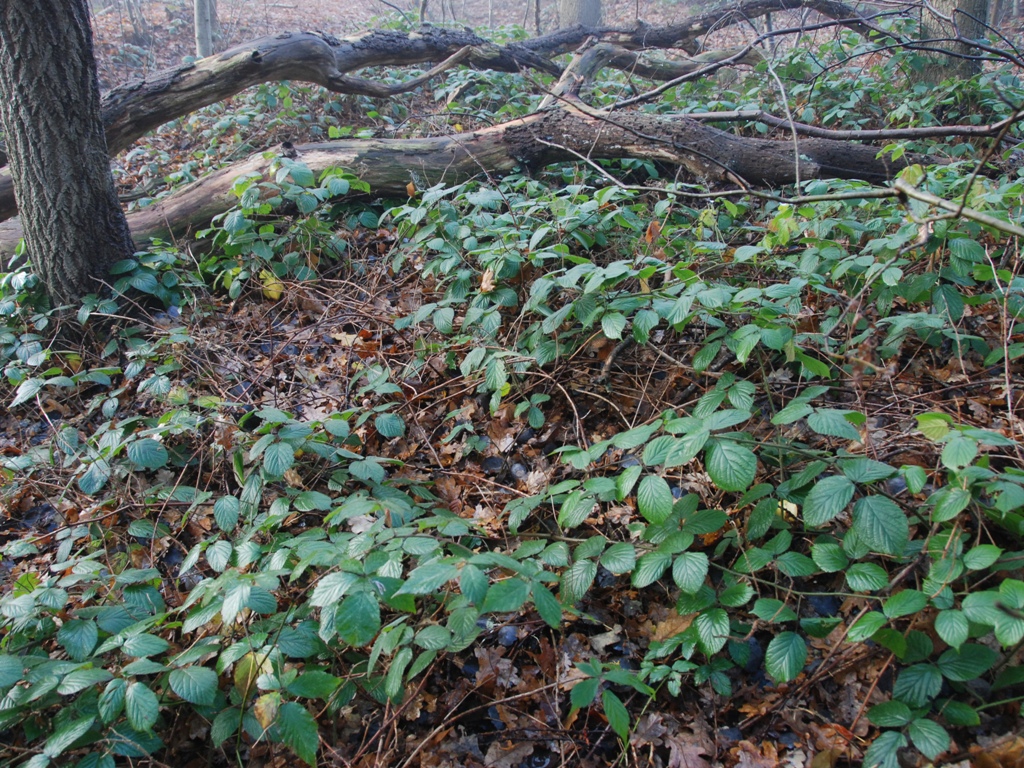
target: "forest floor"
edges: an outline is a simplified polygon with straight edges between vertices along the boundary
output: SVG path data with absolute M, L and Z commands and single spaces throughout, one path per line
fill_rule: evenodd
M 535 615 L 510 615 L 507 622 L 491 624 L 474 647 L 433 664 L 401 706 L 380 707 L 362 700 L 338 717 L 335 741 L 325 748 L 331 764 L 364 767 L 391 765 L 425 768 L 553 768 L 561 765 L 600 768 L 618 759 L 620 745 L 603 715 L 588 707 L 568 716 L 558 682 L 578 673 L 573 663 L 595 657 L 635 671 L 646 647 L 686 629 L 669 596 L 631 589 L 628 582 L 603 569 L 578 618 L 554 633 Z M 389 272 L 384 258 L 395 246 L 395 231 L 362 227 L 347 233 L 350 260 L 365 269 L 356 291 L 348 278 L 290 287 L 285 301 L 211 299 L 212 311 L 189 329 L 207 359 L 183 359 L 182 378 L 198 381 L 212 394 L 321 418 L 350 397 L 348 372 L 379 358 L 395 369 L 414 358 L 425 338 L 395 331 L 390 319 L 436 299 L 431 285 Z M 499 512 L 508 499 L 559 479 L 560 466 L 548 457 L 552 444 L 599 438 L 624 428 L 623 408 L 637 424 L 668 408 L 690 407 L 715 382 L 691 380 L 648 348 L 593 343 L 558 374 L 573 393 L 579 412 L 553 415 L 543 434 L 524 429 L 503 410 L 494 415 L 467 390 L 449 392 L 445 370 L 425 368 L 410 400 L 410 436 L 387 444 L 388 455 L 401 461 L 410 482 L 429 479 L 445 507 L 490 533 L 496 550 L 507 534 Z M 776 685 L 763 672 L 764 639 L 751 633 L 747 668 L 732 670 L 734 696 L 720 697 L 708 685 L 684 686 L 679 695 L 638 712 L 639 693 L 618 690 L 636 717 L 626 762 L 637 767 L 820 768 L 856 764 L 873 729 L 864 712 L 893 681 L 885 649 L 832 636 L 813 640 L 810 670 L 788 684 Z M 898 385 L 863 390 L 874 449 L 894 463 L 935 463 L 935 447 L 911 433 L 913 420 L 903 408 L 948 409 L 959 419 L 990 428 L 1004 404 L 996 392 L 1004 382 L 938 351 L 922 348 L 902 368 Z M 102 84 L 107 87 L 183 62 L 192 52 L 191 24 L 185 11 L 173 3 L 149 5 L 146 29 L 135 28 L 116 2 L 94 20 Z M 416 3 L 373 0 L 219 0 L 224 47 L 287 30 L 315 30 L 339 36 L 355 34 L 398 6 L 413 17 Z M 133 566 L 174 571 L 190 547 L 215 528 L 212 512 L 176 520 L 174 510 L 162 517 L 177 533 L 133 553 Z M 442 7 L 466 25 L 534 25 L 526 1 L 432 0 L 432 20 L 440 22 Z M 956 743 L 954 765 L 1020 766 L 1023 740 L 1006 738 L 1008 715 L 972 742 Z M 143 182 L 140 160 L 159 146 L 182 166 L 197 149 L 198 132 L 183 122 L 139 143 L 132 161 L 121 158 L 124 191 Z M 206 725 L 195 716 L 172 723 L 164 763 L 191 768 L 223 764 L 208 751 Z M 629 26 L 639 16 L 651 23 L 672 23 L 691 12 L 686 5 L 648 0 L 605 0 L 606 23 Z M 470 456 L 457 441 L 439 441 L 453 408 L 491 446 L 484 454 Z M 0 419 L 6 448 L 39 442 L 48 428 L 6 412 Z M 51 531 L 61 524 L 54 506 L 25 495 L 19 527 Z M 858 601 L 829 596 L 807 600 L 806 615 L 823 618 L 856 614 Z M 296 761 L 282 749 L 258 745 L 244 753 L 249 766 L 282 768 Z M 687 474 L 685 492 L 714 495 L 706 474 Z M 63 418 L 86 431 L 100 416 L 76 413 L 54 403 Z M 592 527 L 621 525 L 629 510 L 613 508 Z M 608 387 L 590 384 L 615 363 Z M 544 7 L 543 28 L 553 29 L 552 11 Z M 169 319 L 155 316 L 154 328 L 167 328 Z M 306 524 L 299 514 L 293 522 L 296 531 Z

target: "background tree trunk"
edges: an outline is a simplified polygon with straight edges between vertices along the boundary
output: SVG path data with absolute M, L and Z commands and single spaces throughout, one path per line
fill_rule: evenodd
M 87 0 L 6 0 L 0 4 L 0 115 L 7 137 L 11 171 L 31 263 L 56 301 L 70 301 L 97 288 L 96 279 L 105 277 L 113 263 L 131 256 L 134 250 L 128 226 L 116 196 L 102 123 L 99 116 L 100 100 Z
M 600 25 L 602 15 L 601 0 L 559 0 L 559 13 L 560 27 L 564 28 L 579 25 L 587 27 L 594 27 Z
M 936 84 L 949 77 L 970 77 L 981 72 L 981 61 L 963 57 L 981 53 L 968 43 L 956 40 L 958 38 L 981 39 L 985 37 L 989 0 L 932 0 L 931 5 L 934 11 L 927 7 L 922 7 L 922 34 L 924 39 L 938 42 L 926 43 L 926 47 L 946 49 L 953 55 L 929 54 L 929 62 L 923 73 L 923 81 Z
M 216 23 L 216 11 L 215 0 L 194 0 L 194 14 L 196 53 L 199 58 L 204 58 L 211 55 L 214 51 L 213 42 Z

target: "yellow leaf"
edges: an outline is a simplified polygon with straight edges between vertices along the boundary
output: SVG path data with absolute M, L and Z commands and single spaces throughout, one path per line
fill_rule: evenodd
M 262 728 L 267 729 L 274 723 L 281 701 L 281 696 L 278 692 L 273 692 L 262 695 L 257 700 L 253 708 L 253 713 Z
M 265 269 L 261 271 L 259 276 L 263 286 L 262 292 L 265 298 L 271 301 L 277 301 L 282 297 L 284 290 L 284 285 L 278 277 L 270 270 Z

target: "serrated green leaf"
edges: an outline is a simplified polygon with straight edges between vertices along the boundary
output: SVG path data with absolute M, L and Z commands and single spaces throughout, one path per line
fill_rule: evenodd
M 698 644 L 704 654 L 710 657 L 722 649 L 727 641 L 729 633 L 729 622 L 728 615 L 722 608 L 712 608 L 698 615 L 694 622 L 699 640 Z
M 909 525 L 906 514 L 896 503 L 885 497 L 877 495 L 861 497 L 854 505 L 852 530 L 875 552 L 893 555 L 901 554 L 909 538 Z
M 601 555 L 600 560 L 601 565 L 615 575 L 631 572 L 636 564 L 636 551 L 633 544 L 626 542 L 620 542 L 612 545 Z
M 485 613 L 506 613 L 518 611 L 530 596 L 530 584 L 521 578 L 511 577 L 491 585 L 487 592 L 481 611 Z
M 887 620 L 883 613 L 875 611 L 870 611 L 858 619 L 850 628 L 847 639 L 852 642 L 859 642 L 870 638 L 878 631 L 887 624 Z
M 926 718 L 917 718 L 910 723 L 907 730 L 908 736 L 915 747 L 930 760 L 935 760 L 943 753 L 950 749 L 950 737 L 944 728 L 937 723 Z
M 854 495 L 855 487 L 847 477 L 840 475 L 824 478 L 815 484 L 808 493 L 805 499 L 803 507 L 803 517 L 806 524 L 812 527 L 823 527 L 844 511 Z
M 647 475 L 641 481 L 637 493 L 637 502 L 640 513 L 650 522 L 656 525 L 664 521 L 671 514 L 674 501 L 671 490 L 664 479 L 655 475 Z
M 665 571 L 672 563 L 672 557 L 669 553 L 657 550 L 645 554 L 639 558 L 631 580 L 634 587 L 641 588 L 648 586 L 661 578 Z
M 342 679 L 321 670 L 311 670 L 302 673 L 286 687 L 288 692 L 297 697 L 315 699 L 328 700 L 341 685 Z M 444 628 L 437 625 L 431 625 L 437 629 L 443 630 L 446 636 L 450 637 L 450 633 Z
M 554 629 L 560 628 L 562 619 L 563 610 L 562 606 L 547 587 L 539 583 L 535 582 L 532 589 L 533 601 L 539 615 L 546 624 Z
M 574 603 L 582 599 L 592 584 L 597 572 L 597 565 L 593 560 L 585 559 L 576 562 L 569 568 L 564 571 L 561 578 L 561 595 L 563 602 Z
M 605 689 L 602 693 L 602 703 L 605 714 L 612 729 L 622 741 L 626 741 L 629 735 L 630 725 L 630 719 L 628 711 L 617 695 L 609 689 Z
M 936 613 L 934 625 L 936 632 L 940 638 L 954 649 L 959 649 L 969 637 L 969 622 L 961 610 L 945 610 Z
M 400 437 L 405 434 L 406 426 L 402 417 L 395 413 L 380 413 L 375 420 L 375 426 L 379 434 L 388 439 Z
M 381 626 L 380 607 L 376 597 L 364 591 L 347 596 L 338 608 L 335 618 L 335 626 L 338 636 L 345 642 L 354 647 L 360 647 L 370 643 L 379 631 Z
M 772 598 L 759 598 L 750 611 L 761 620 L 773 623 L 791 621 L 798 619 L 796 612 L 780 600 Z
M 963 559 L 963 563 L 966 568 L 970 570 L 982 570 L 989 567 L 995 563 L 1002 554 L 1003 550 L 999 547 L 994 545 L 979 545 L 974 547 L 964 554 Z
M 113 677 L 111 673 L 105 669 L 99 668 L 87 668 L 73 671 L 64 677 L 56 691 L 61 695 L 72 695 L 92 686 L 109 681 Z
M 205 706 L 213 703 L 218 689 L 218 675 L 214 670 L 199 666 L 191 666 L 172 670 L 169 676 L 169 684 L 174 693 L 184 700 L 197 705 Z
M 971 643 L 965 643 L 958 649 L 949 648 L 939 658 L 937 662 L 938 668 L 947 679 L 958 682 L 965 682 L 978 678 L 994 666 L 998 659 L 998 653 L 987 646 Z
M 127 450 L 128 458 L 138 467 L 144 469 L 158 469 L 166 465 L 168 458 L 168 452 L 162 444 L 151 438 L 142 438 L 129 444 Z
M 87 716 L 63 725 L 48 738 L 43 747 L 42 754 L 49 759 L 53 759 L 59 756 L 92 728 L 95 721 L 95 716 Z
M 883 604 L 883 612 L 888 618 L 893 619 L 919 612 L 928 605 L 928 596 L 916 589 L 904 589 L 887 598 Z
M 947 440 L 940 455 L 941 461 L 946 468 L 956 471 L 961 469 L 969 464 L 977 457 L 978 445 L 976 440 L 966 437 L 959 433 L 953 433 Z
M 812 557 L 814 561 L 821 570 L 826 573 L 832 573 L 841 571 L 847 568 L 849 564 L 849 560 L 841 546 L 835 543 L 829 542 L 816 543 L 811 546 Z
M 240 508 L 240 503 L 237 497 L 233 496 L 222 496 L 215 502 L 213 510 L 215 522 L 222 531 L 232 531 L 238 523 Z
M 768 674 L 778 683 L 786 682 L 792 680 L 802 671 L 807 659 L 807 648 L 804 639 L 795 632 L 782 632 L 769 643 L 765 656 L 765 668 Z
M 295 702 L 285 702 L 278 710 L 276 724 L 279 728 L 282 740 L 301 760 L 311 766 L 315 766 L 317 750 L 319 745 L 318 727 L 315 719 L 303 706 Z
M 842 438 L 853 441 L 858 441 L 862 438 L 855 426 L 845 417 L 846 411 L 831 409 L 818 409 L 807 418 L 808 426 L 815 432 L 822 435 Z
M 99 631 L 95 622 L 90 620 L 73 619 L 65 622 L 57 632 L 57 640 L 73 660 L 82 661 L 90 655 L 98 642 Z
M 570 700 L 572 708 L 578 710 L 590 706 L 595 699 L 601 679 L 594 677 L 589 678 L 585 678 L 572 687 L 570 694 Z
M 938 523 L 947 521 L 955 517 L 968 506 L 972 498 L 970 491 L 962 488 L 948 486 L 937 491 L 928 499 L 933 505 L 931 517 L 933 522 Z
M 626 324 L 626 317 L 619 312 L 608 312 L 603 315 L 601 319 L 603 333 L 610 339 L 620 339 L 625 328 Z
M 421 595 L 436 593 L 440 588 L 459 576 L 459 568 L 453 564 L 435 561 L 419 566 L 409 573 L 405 583 L 395 594 L 400 595 L 404 594 Z
M 156 722 L 159 712 L 159 702 L 154 692 L 146 684 L 139 682 L 135 682 L 127 687 L 125 694 L 125 713 L 129 723 L 134 729 L 144 732 L 149 731 Z
M 902 701 L 913 708 L 925 706 L 936 697 L 941 689 L 943 676 L 941 671 L 935 665 L 922 663 L 913 665 L 900 671 L 893 688 L 893 697 Z
M 906 746 L 906 739 L 900 731 L 885 731 L 876 738 L 865 752 L 862 764 L 863 768 L 900 768 L 899 752 Z
M 873 706 L 868 712 L 868 718 L 875 726 L 898 728 L 904 726 L 912 720 L 912 711 L 906 704 L 900 701 L 892 700 Z
M 683 552 L 677 556 L 673 565 L 673 579 L 680 590 L 687 594 L 694 594 L 703 586 L 709 567 L 709 558 L 704 552 Z
M 281 477 L 294 464 L 294 449 L 290 444 L 283 442 L 275 442 L 270 444 L 264 452 L 263 457 L 263 468 L 270 475 L 274 477 Z
M 119 717 L 124 708 L 126 696 L 127 683 L 124 679 L 118 678 L 110 681 L 101 694 L 97 703 L 97 710 L 103 722 L 109 724 Z
M 846 572 L 846 580 L 851 590 L 861 592 L 868 592 L 880 590 L 888 585 L 889 577 L 885 570 L 875 563 L 856 563 L 848 568 Z
M 756 474 L 757 458 L 751 450 L 730 440 L 717 440 L 708 447 L 705 456 L 706 471 L 718 488 L 724 491 L 744 491 L 752 484 Z

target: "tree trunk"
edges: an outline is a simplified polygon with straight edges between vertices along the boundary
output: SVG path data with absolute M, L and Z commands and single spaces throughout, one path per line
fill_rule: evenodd
M 951 77 L 968 78 L 981 72 L 981 60 L 965 57 L 978 56 L 981 52 L 966 41 L 985 38 L 989 0 L 933 0 L 928 7 L 922 7 L 922 34 L 926 48 L 950 51 L 948 55 L 932 52 L 928 57 L 928 63 L 922 73 L 922 81 L 934 84 Z
M 194 15 L 196 54 L 198 58 L 204 58 L 212 55 L 214 51 L 213 42 L 216 23 L 216 10 L 214 0 L 194 0 Z
M 114 263 L 130 256 L 134 251 L 128 226 L 116 196 L 103 127 L 99 117 L 100 99 L 87 0 L 6 0 L 0 4 L 0 118 L 5 128 L 15 195 L 21 213 L 29 259 L 55 301 L 71 301 L 99 287 L 95 280 L 104 278 Z
M 600 24 L 602 15 L 601 0 L 559 0 L 559 13 L 560 27 L 565 28 L 580 25 L 586 27 L 595 27 Z

